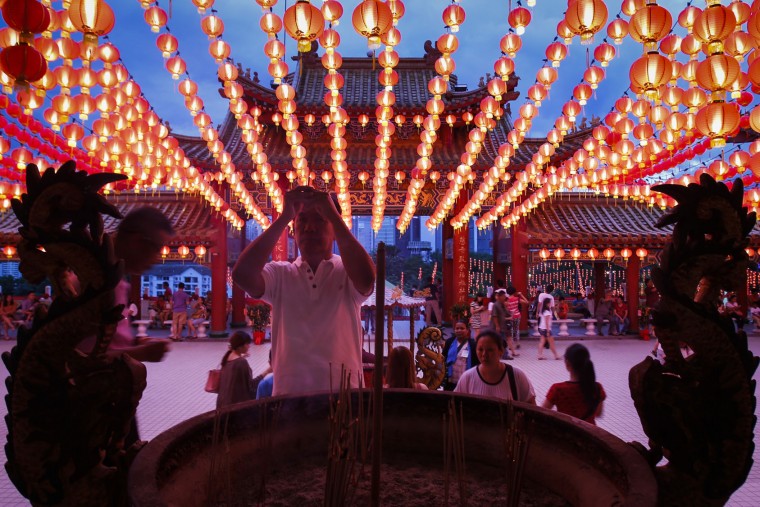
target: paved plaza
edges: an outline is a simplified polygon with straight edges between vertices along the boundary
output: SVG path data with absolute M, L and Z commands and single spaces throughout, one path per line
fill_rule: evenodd
M 208 370 L 217 366 L 226 348 L 226 341 L 174 342 L 171 351 L 163 362 L 148 364 L 148 385 L 138 409 L 138 420 L 142 438 L 151 439 L 160 433 L 180 422 L 214 408 L 216 396 L 203 391 Z M 651 344 L 631 336 L 623 339 L 585 339 L 584 344 L 589 347 L 596 368 L 597 378 L 603 385 L 607 393 L 603 416 L 597 420 L 599 426 L 625 441 L 637 440 L 647 442 L 628 391 L 628 372 L 631 366 L 641 361 L 651 351 Z M 535 387 L 538 403 L 542 403 L 551 384 L 569 379 L 563 361 L 536 360 L 536 339 L 523 339 L 519 357 L 512 364 L 524 370 Z M 754 456 L 756 463 L 746 483 L 732 498 L 728 505 L 739 507 L 756 507 L 760 502 L 760 453 L 756 446 Z M 0 474 L 0 506 L 8 507 L 29 505 L 16 491 L 3 470 Z M 266 367 L 269 343 L 259 346 L 252 346 L 249 361 L 255 375 Z M 395 345 L 408 344 L 409 326 L 408 322 L 395 322 L 394 329 Z M 573 327 L 570 331 L 575 335 L 558 341 L 558 349 L 561 355 L 567 345 L 581 339 L 582 329 Z M 750 346 L 756 355 L 760 355 L 760 336 L 750 336 Z M 16 342 L 0 342 L 0 351 L 9 350 Z M 6 436 L 5 418 L 0 421 L 0 429 L 4 445 Z M 158 331 L 157 336 L 166 336 L 166 331 Z M 0 389 L 5 396 L 4 381 Z M 370 350 L 372 344 L 368 343 L 364 347 Z M 5 404 L 1 409 L 5 417 Z M 2 377 L 7 375 L 3 367 Z

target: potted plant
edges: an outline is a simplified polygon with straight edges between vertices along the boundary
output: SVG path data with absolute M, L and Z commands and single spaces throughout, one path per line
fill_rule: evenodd
M 451 313 L 453 322 L 458 322 L 456 321 L 463 320 L 469 322 L 470 316 L 471 316 L 469 303 L 459 301 L 461 302 L 454 303 L 451 307 Z
M 259 303 L 248 306 L 247 311 L 248 317 L 251 322 L 253 333 L 253 337 L 255 345 L 260 345 L 264 340 L 265 329 L 269 324 L 271 310 L 269 305 L 264 303 Z

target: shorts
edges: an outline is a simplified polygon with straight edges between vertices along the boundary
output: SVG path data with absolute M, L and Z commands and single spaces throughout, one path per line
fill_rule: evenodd
M 547 329 L 539 329 L 539 332 L 541 336 L 545 337 L 549 337 L 550 335 L 550 331 Z

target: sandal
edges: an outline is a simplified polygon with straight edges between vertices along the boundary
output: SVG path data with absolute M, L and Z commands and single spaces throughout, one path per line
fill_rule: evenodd
M 542 356 L 540 356 L 539 355 L 538 360 L 545 360 L 546 358 Z

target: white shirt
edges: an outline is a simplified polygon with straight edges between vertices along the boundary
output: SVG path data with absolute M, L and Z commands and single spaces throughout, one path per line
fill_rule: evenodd
M 329 260 L 323 260 L 314 274 L 306 262 L 300 257 L 293 262 L 269 262 L 261 272 L 265 282 L 265 289 L 262 299 L 272 305 L 272 366 L 274 373 L 274 395 L 292 394 L 319 391 L 338 390 L 340 385 L 341 365 L 350 373 L 351 387 L 359 387 L 363 374 L 361 359 L 361 330 L 360 307 L 367 297 L 358 292 L 346 273 L 340 256 L 333 255 Z
M 465 371 L 453 391 L 474 395 L 491 397 L 508 400 L 512 399 L 509 377 L 505 369 L 503 377 L 495 384 L 486 383 L 481 377 L 477 367 L 473 367 Z M 513 368 L 517 390 L 518 401 L 527 401 L 536 396 L 533 387 L 524 372 L 518 368 L 514 367 Z
M 543 310 L 543 301 L 546 299 L 550 299 L 549 305 L 553 312 L 554 306 L 554 300 L 553 295 L 543 292 L 538 295 L 537 312 L 539 314 L 541 314 Z

